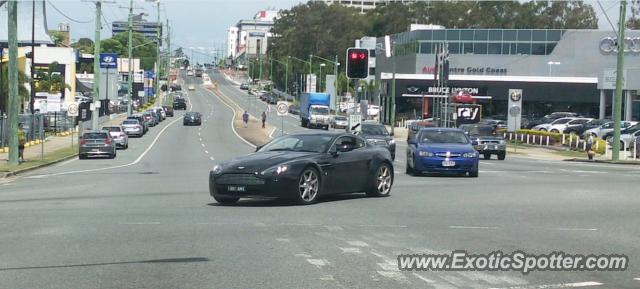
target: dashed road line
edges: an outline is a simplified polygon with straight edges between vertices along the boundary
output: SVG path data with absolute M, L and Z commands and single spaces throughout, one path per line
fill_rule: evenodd
M 209 154 L 209 151 L 207 150 L 205 150 L 205 154 Z
M 448 228 L 453 229 L 485 229 L 494 230 L 499 229 L 499 227 L 489 226 L 468 226 L 450 225 L 452 226 L 448 226 Z
M 215 160 L 214 157 L 210 157 L 210 160 L 213 161 Z
M 200 144 L 202 145 L 200 146 L 205 147 L 205 144 L 203 143 Z

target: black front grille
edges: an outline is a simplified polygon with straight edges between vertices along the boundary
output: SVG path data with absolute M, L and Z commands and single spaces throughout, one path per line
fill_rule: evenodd
M 253 174 L 225 174 L 216 178 L 216 184 L 229 185 L 259 185 L 266 184 L 264 180 L 259 178 Z

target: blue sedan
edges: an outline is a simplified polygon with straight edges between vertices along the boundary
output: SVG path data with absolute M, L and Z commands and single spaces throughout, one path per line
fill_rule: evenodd
M 422 128 L 414 138 L 409 140 L 409 144 L 407 150 L 407 156 L 406 173 L 410 175 L 426 173 L 444 173 L 467 174 L 471 177 L 478 177 L 479 155 L 474 148 L 472 142 L 462 130 L 453 128 Z

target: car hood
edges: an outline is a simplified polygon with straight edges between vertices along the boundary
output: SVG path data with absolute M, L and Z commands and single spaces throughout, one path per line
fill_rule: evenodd
M 281 163 L 318 154 L 319 153 L 305 152 L 279 151 L 274 151 L 270 152 L 257 152 L 230 160 L 222 164 L 223 173 L 251 173 L 260 172 L 266 169 Z
M 418 147 L 419 150 L 427 151 L 436 153 L 439 152 L 446 152 L 446 151 L 463 153 L 475 151 L 471 144 L 463 144 L 445 143 L 431 144 L 427 144 L 421 143 Z

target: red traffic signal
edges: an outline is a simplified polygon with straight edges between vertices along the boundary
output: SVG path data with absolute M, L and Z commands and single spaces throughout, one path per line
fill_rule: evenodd
M 356 48 L 349 48 L 347 51 L 347 56 L 346 67 L 347 77 L 351 79 L 364 79 L 368 77 L 369 67 L 369 53 L 368 49 Z

